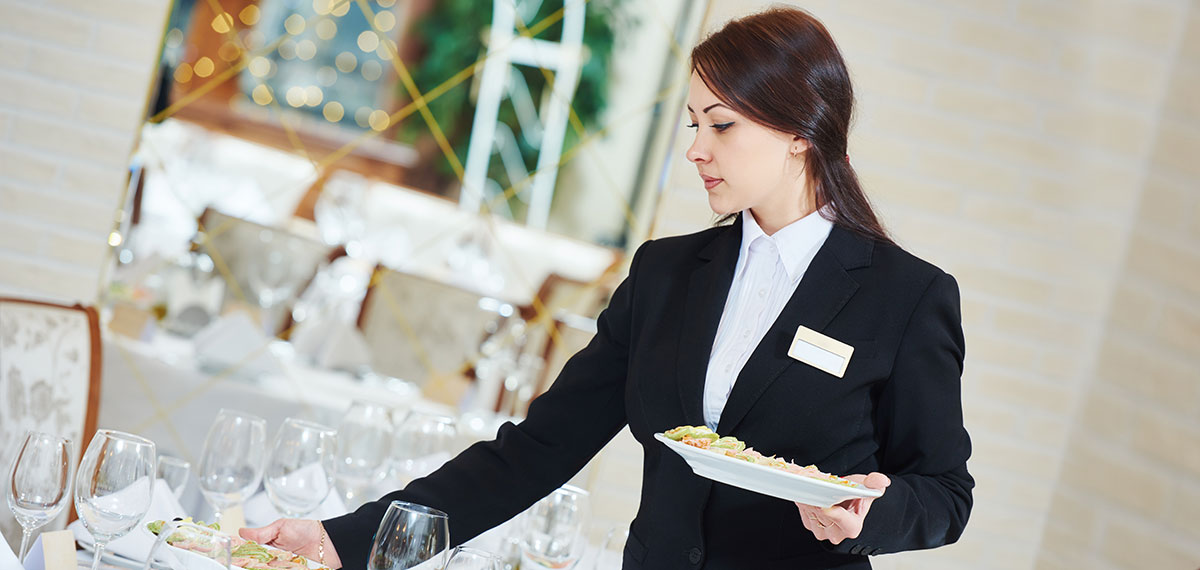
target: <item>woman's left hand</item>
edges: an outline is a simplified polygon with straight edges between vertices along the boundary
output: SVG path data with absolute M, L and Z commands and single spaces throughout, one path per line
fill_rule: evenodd
M 847 500 L 827 508 L 822 508 L 800 503 L 796 503 L 804 525 L 818 540 L 827 540 L 836 545 L 844 540 L 858 537 L 863 527 L 863 522 L 875 498 L 860 498 Z M 885 490 L 890 484 L 890 480 L 887 476 L 877 472 L 873 472 L 868 475 L 851 475 L 844 477 L 873 489 Z

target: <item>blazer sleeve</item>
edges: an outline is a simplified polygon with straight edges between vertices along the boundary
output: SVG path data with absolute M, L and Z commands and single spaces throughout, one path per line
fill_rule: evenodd
M 960 389 L 965 347 L 962 330 L 958 287 L 952 276 L 941 272 L 927 287 L 908 321 L 895 360 L 891 376 L 881 391 L 876 410 L 877 437 L 881 444 L 879 455 L 880 472 L 890 477 L 891 483 L 884 495 L 873 503 L 859 537 L 833 546 L 823 541 L 833 551 L 869 555 L 935 547 L 955 542 L 964 530 L 972 504 L 973 479 L 965 466 L 972 448 L 963 421 Z
M 633 256 L 629 277 L 615 290 L 609 305 L 597 319 L 597 334 L 585 348 L 569 359 L 550 389 L 532 402 L 525 420 L 518 424 L 505 423 L 494 440 L 473 445 L 430 475 L 412 482 L 405 488 L 366 504 L 350 514 L 324 521 L 324 526 L 345 568 L 365 568 L 377 527 L 391 502 L 398 500 L 434 507 L 448 514 L 451 544 L 457 545 L 514 516 L 567 481 L 626 425 L 624 391 L 628 362 L 634 283 L 645 243 Z

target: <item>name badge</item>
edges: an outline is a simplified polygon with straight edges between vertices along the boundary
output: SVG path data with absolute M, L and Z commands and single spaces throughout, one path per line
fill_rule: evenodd
M 854 349 L 853 347 L 803 326 L 799 326 L 796 332 L 788 354 L 792 358 L 810 365 L 839 378 L 843 377 Z

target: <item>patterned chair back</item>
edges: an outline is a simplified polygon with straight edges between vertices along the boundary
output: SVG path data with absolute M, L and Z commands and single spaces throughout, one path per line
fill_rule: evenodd
M 91 307 L 59 305 L 0 297 L 0 468 L 6 477 L 27 431 L 40 431 L 68 438 L 72 443 L 75 465 L 95 430 L 100 391 L 101 357 L 99 322 L 96 310 Z M 21 529 L 12 516 L 6 502 L 0 508 L 0 530 L 13 548 L 20 544 Z M 41 530 L 63 529 L 72 509 L 66 509 L 62 515 Z
M 479 294 L 416 275 L 379 267 L 376 271 L 359 315 L 358 324 L 371 351 L 373 366 L 376 371 L 424 386 L 430 378 L 439 375 L 449 375 L 467 370 L 476 358 L 479 346 L 489 325 L 501 318 Z

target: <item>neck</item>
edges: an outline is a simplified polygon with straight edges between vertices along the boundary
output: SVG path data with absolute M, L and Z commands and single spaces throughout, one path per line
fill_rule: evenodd
M 766 235 L 772 235 L 784 227 L 813 213 L 816 209 L 814 194 L 806 188 L 799 200 L 789 200 L 782 204 L 773 204 L 753 207 L 749 210 L 756 222 Z

